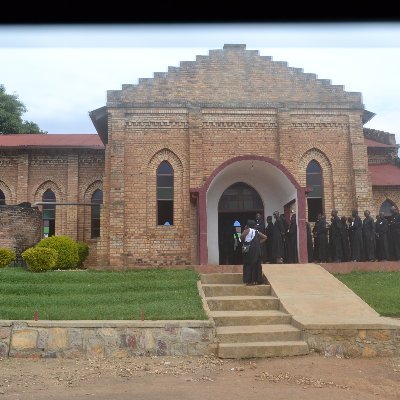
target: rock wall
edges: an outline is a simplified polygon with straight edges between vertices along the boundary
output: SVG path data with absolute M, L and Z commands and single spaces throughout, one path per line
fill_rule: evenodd
M 0 321 L 0 357 L 53 358 L 75 358 L 86 357 L 93 358 L 124 357 L 148 355 L 153 356 L 164 356 L 203 355 L 212 352 L 215 333 L 213 324 L 209 321 Z

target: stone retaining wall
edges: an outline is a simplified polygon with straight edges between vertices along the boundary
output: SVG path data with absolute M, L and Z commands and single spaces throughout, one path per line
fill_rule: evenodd
M 146 355 L 153 356 L 180 356 L 189 355 L 200 356 L 217 352 L 217 344 L 215 340 L 215 327 L 211 320 L 206 321 L 0 321 L 0 357 L 37 358 L 77 358 L 86 357 L 90 358 L 129 357 Z M 327 357 L 347 357 L 351 358 L 400 356 L 400 327 L 391 329 L 330 328 L 320 329 L 302 328 L 298 326 L 302 331 L 303 340 L 307 342 L 311 351 L 315 351 Z
M 211 321 L 0 321 L 0 357 L 60 358 L 99 357 L 124 357 L 146 355 L 157 356 L 203 355 L 211 353 L 214 347 L 215 328 Z
M 340 328 L 336 329 L 307 329 L 303 331 L 303 338 L 308 344 L 310 349 L 328 357 L 332 356 L 353 358 L 366 357 L 374 357 L 379 356 L 386 357 L 400 356 L 400 326 L 396 329 L 359 329 L 355 328 L 345 329 Z

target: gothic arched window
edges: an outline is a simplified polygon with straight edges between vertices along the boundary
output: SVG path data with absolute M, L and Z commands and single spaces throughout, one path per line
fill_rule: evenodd
M 91 238 L 96 238 L 100 237 L 100 208 L 103 201 L 103 194 L 102 190 L 98 189 L 96 189 L 91 198 L 91 203 L 95 205 L 91 205 Z
M 42 217 L 43 221 L 43 237 L 55 236 L 55 222 L 56 204 L 45 204 L 42 209 L 43 215 Z M 56 203 L 56 197 L 54 193 L 51 189 L 47 189 L 44 193 L 42 197 L 42 201 L 45 202 Z
M 173 169 L 170 163 L 166 161 L 160 163 L 157 169 L 157 225 L 173 225 L 173 212 L 174 184 L 174 180 Z
M 3 191 L 0 188 L 0 205 L 4 205 L 6 204 L 5 200 L 5 196 Z
M 308 165 L 306 171 L 306 186 L 312 188 L 312 191 L 308 193 L 307 197 L 308 215 L 308 222 L 316 222 L 318 213 L 323 213 L 323 187 L 322 170 L 320 164 L 315 160 L 311 160 Z

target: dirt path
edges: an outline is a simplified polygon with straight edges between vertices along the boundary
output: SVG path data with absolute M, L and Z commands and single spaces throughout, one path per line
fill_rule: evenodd
M 87 399 L 91 398 L 103 400 L 119 399 L 168 400 L 214 399 L 245 400 L 271 399 L 320 400 L 375 399 L 400 400 L 400 358 L 349 359 L 329 358 L 314 354 L 313 355 L 285 358 L 238 360 L 222 360 L 212 357 L 141 357 L 118 360 L 12 359 L 0 359 L 0 400 L 17 399 L 23 400 L 34 399 Z

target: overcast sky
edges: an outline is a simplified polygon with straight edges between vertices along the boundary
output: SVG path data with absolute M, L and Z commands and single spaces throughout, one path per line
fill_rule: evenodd
M 207 55 L 210 49 L 221 49 L 225 43 L 243 43 L 250 50 L 258 50 L 261 56 L 271 56 L 276 61 L 286 61 L 290 67 L 302 68 L 306 73 L 315 73 L 318 78 L 331 80 L 333 85 L 343 85 L 346 91 L 361 92 L 365 108 L 377 115 L 364 126 L 396 134 L 396 141 L 400 144 L 400 22 L 362 23 L 295 23 L 205 24 L 59 25 L 0 25 L 0 84 L 4 85 L 7 93 L 15 93 L 28 109 L 22 119 L 37 123 L 41 129 L 53 133 L 96 133 L 88 112 L 106 105 L 106 90 L 120 90 L 122 84 L 131 83 L 136 84 L 139 78 L 151 78 L 155 72 L 166 72 L 169 66 L 179 66 L 180 61 L 195 61 L 197 55 Z

